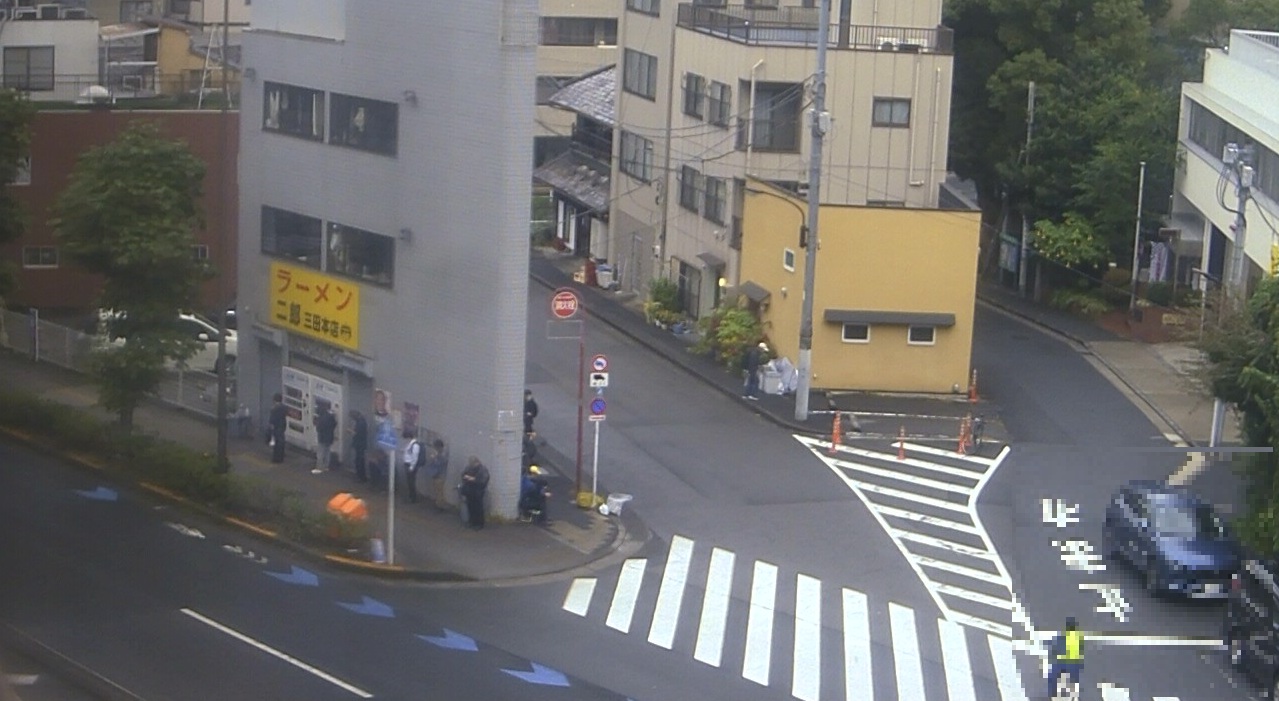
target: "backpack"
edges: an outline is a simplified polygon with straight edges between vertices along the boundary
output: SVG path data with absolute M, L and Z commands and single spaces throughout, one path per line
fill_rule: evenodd
M 418 453 L 414 465 L 414 469 L 420 469 L 426 465 L 426 446 L 419 441 L 414 441 L 418 447 Z

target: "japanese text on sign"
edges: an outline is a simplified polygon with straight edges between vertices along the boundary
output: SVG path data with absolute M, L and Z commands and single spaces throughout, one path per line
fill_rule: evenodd
M 359 286 L 351 282 L 320 274 L 304 268 L 272 263 L 270 275 L 270 310 L 272 323 L 294 332 L 352 350 L 359 350 Z

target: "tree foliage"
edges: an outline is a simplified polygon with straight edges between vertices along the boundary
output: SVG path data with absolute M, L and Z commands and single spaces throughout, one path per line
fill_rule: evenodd
M 1035 250 L 1043 257 L 1053 262 L 1072 268 L 1095 265 L 1104 262 L 1108 255 L 1105 244 L 1098 236 L 1096 231 L 1089 222 L 1076 213 L 1068 212 L 1061 223 L 1044 220 L 1036 222 L 1033 243 Z
M 1279 278 L 1268 277 L 1262 281 L 1242 312 L 1225 315 L 1221 323 L 1204 337 L 1203 347 L 1207 360 L 1207 380 L 1215 396 L 1234 405 L 1242 419 L 1242 433 L 1247 446 L 1279 448 Z M 1248 482 L 1248 507 L 1239 524 L 1240 533 L 1251 546 L 1266 554 L 1279 554 L 1279 452 L 1250 454 L 1244 466 Z
M 19 162 L 27 155 L 30 135 L 29 128 L 34 110 L 29 101 L 18 92 L 11 90 L 0 90 L 0 245 L 20 238 L 25 228 L 24 216 L 8 185 L 14 182 L 19 172 Z M 0 300 L 12 292 L 16 280 L 13 267 L 8 262 L 0 261 Z
M 122 425 L 131 426 L 133 410 L 161 379 L 167 359 L 187 359 L 195 350 L 194 340 L 185 337 L 174 325 L 181 311 L 194 307 L 201 282 L 211 274 L 207 266 L 193 257 L 194 230 L 203 223 L 198 203 L 206 167 L 183 142 L 165 139 L 153 124 L 136 123 L 110 144 L 94 148 L 80 157 L 55 208 L 52 223 L 69 258 L 87 270 L 104 276 L 101 306 L 115 312 L 107 321 L 109 337 L 124 339 L 123 343 L 107 344 L 95 354 L 95 373 L 103 406 L 119 413 Z

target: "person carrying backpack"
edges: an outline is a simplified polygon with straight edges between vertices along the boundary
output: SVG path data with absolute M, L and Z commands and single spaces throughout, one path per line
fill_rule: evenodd
M 408 489 L 408 499 L 410 503 L 417 503 L 418 497 L 416 480 L 418 471 L 426 465 L 426 451 L 419 440 L 416 433 L 410 433 L 411 440 L 404 452 L 404 460 L 405 476 Z

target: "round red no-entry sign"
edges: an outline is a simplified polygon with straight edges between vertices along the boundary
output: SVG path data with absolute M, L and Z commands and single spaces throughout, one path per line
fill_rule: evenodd
M 564 320 L 570 319 L 576 315 L 580 305 L 580 301 L 578 296 L 574 291 L 567 289 L 561 289 L 556 291 L 551 300 L 551 310 L 554 317 Z

